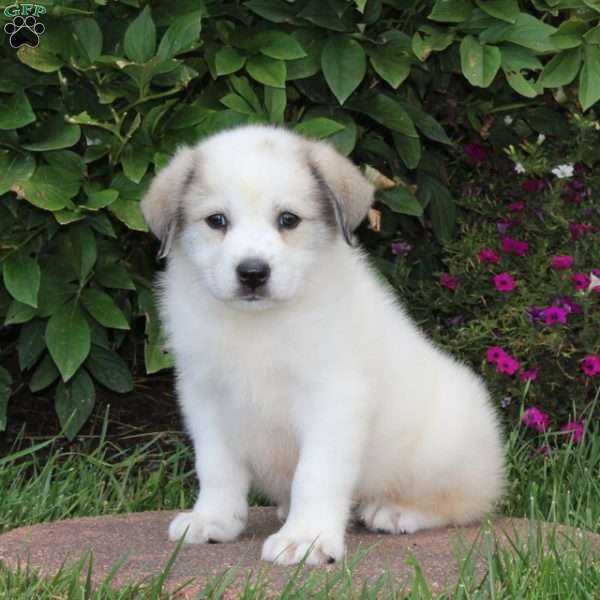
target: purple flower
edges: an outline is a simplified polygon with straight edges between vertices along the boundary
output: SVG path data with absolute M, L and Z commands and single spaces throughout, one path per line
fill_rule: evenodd
M 523 241 L 514 239 L 507 236 L 501 239 L 502 249 L 507 253 L 514 253 L 519 256 L 523 256 L 527 252 L 528 248 L 528 242 Z
M 524 371 L 520 374 L 520 378 L 522 382 L 531 381 L 535 381 L 538 376 L 538 372 L 537 368 L 532 370 L 528 370 Z
M 447 273 L 443 273 L 440 278 L 441 285 L 451 290 L 455 290 L 458 286 L 459 282 L 457 278 L 451 276 Z
M 582 223 L 569 223 L 569 230 L 573 239 L 579 239 L 588 233 L 592 232 L 593 228 L 592 224 Z
M 508 408 L 512 401 L 512 398 L 508 396 L 505 396 L 500 402 L 501 409 L 502 408 Z
M 465 322 L 464 321 L 464 317 L 461 313 L 451 318 L 447 319 L 447 325 L 452 326 L 456 326 L 460 325 Z
M 525 192 L 536 192 L 544 189 L 545 185 L 543 180 L 528 179 L 528 180 L 523 181 L 521 185 L 521 189 Z
M 517 201 L 510 204 L 508 208 L 510 212 L 522 212 L 525 208 L 525 203 L 521 201 Z
M 477 164 L 485 161 L 489 159 L 488 151 L 484 147 L 478 144 L 467 144 L 462 148 L 467 155 L 472 164 Z
M 515 279 L 509 274 L 504 272 L 497 275 L 493 277 L 494 284 L 497 291 L 505 292 L 509 292 L 514 290 L 515 286 Z
M 496 227 L 498 232 L 503 235 L 508 231 L 512 224 L 510 221 L 500 221 L 496 223 Z
M 581 305 L 575 302 L 568 296 L 559 296 L 553 301 L 552 305 L 560 308 L 564 310 L 569 314 L 582 314 L 582 309 Z
M 513 376 L 520 367 L 520 362 L 516 359 L 507 354 L 501 356 L 496 363 L 496 370 L 501 373 Z
M 410 251 L 412 250 L 412 246 L 408 243 L 404 241 L 398 241 L 400 242 L 395 242 L 391 244 L 391 250 L 393 254 L 401 256 L 407 256 Z
M 521 419 L 523 424 L 528 427 L 534 429 L 540 433 L 544 432 L 548 429 L 549 423 L 549 416 L 536 407 L 529 407 L 524 412 Z
M 580 272 L 575 273 L 571 276 L 571 280 L 574 286 L 578 290 L 586 290 L 590 286 L 591 280 L 587 274 Z
M 500 358 L 507 355 L 504 349 L 498 346 L 491 346 L 486 351 L 486 359 L 488 363 L 496 364 Z
M 541 307 L 535 307 L 535 306 L 528 309 L 527 310 L 528 315 L 531 321 L 533 322 L 542 320 L 544 318 L 544 314 L 545 308 Z
M 478 256 L 481 263 L 496 263 L 499 261 L 499 257 L 497 253 L 492 249 L 488 248 L 485 248 L 480 251 Z
M 551 262 L 552 267 L 557 270 L 565 270 L 570 268 L 574 265 L 574 260 L 572 256 L 568 255 L 556 255 L 552 257 Z
M 582 361 L 581 365 L 581 369 L 587 377 L 591 377 L 600 374 L 600 356 L 591 354 L 585 357 Z

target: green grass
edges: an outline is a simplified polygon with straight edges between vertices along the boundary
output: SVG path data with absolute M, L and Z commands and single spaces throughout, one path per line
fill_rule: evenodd
M 118 444 L 102 435 L 67 447 L 57 440 L 34 443 L 24 439 L 18 440 L 11 454 L 0 459 L 0 531 L 37 522 L 80 516 L 150 510 L 186 508 L 192 505 L 195 492 L 191 451 L 185 439 L 174 434 L 155 434 Z M 364 598 L 387 597 L 419 599 L 499 599 L 596 598 L 600 587 L 600 561 L 597 553 L 572 541 L 550 538 L 544 547 L 539 532 L 533 532 L 528 538 L 516 541 L 514 550 L 490 548 L 485 558 L 485 577 L 476 576 L 471 558 L 460 557 L 461 575 L 456 587 L 441 594 L 430 589 L 416 562 L 412 564 L 414 575 L 405 590 L 394 589 L 384 578 L 366 588 L 359 587 L 352 581 L 352 568 L 343 568 L 326 582 L 317 574 L 301 581 L 293 576 L 281 598 Z M 507 439 L 508 468 L 511 485 L 501 510 L 504 514 L 562 523 L 600 533 L 600 424 L 594 423 L 589 428 L 582 443 L 573 447 L 560 433 L 535 438 L 522 429 L 515 429 Z M 78 599 L 117 600 L 170 598 L 162 587 L 169 565 L 153 579 L 115 591 L 110 589 L 110 579 L 93 590 L 86 581 L 87 564 L 83 561 L 49 579 L 41 579 L 24 566 L 15 573 L 0 564 L 0 599 L 73 600 Z M 226 580 L 217 580 L 202 593 L 207 598 L 221 598 Z M 248 584 L 242 598 L 261 598 L 264 594 L 263 586 Z M 553 448 L 547 457 L 537 450 L 544 443 Z

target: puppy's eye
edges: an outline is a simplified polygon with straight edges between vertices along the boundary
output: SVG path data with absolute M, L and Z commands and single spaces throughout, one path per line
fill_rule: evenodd
M 222 213 L 219 213 L 208 216 L 205 221 L 210 228 L 215 229 L 224 229 L 228 226 L 227 218 Z
M 296 228 L 299 224 L 301 220 L 298 216 L 290 212 L 285 211 L 281 213 L 278 218 L 278 224 L 279 228 L 288 230 Z

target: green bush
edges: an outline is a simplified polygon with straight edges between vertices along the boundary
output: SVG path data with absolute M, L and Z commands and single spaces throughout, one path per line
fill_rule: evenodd
M 399 226 L 414 227 L 442 245 L 452 241 L 457 211 L 445 166 L 453 146 L 440 120 L 456 141 L 473 129 L 483 133 L 490 125 L 489 116 L 518 108 L 530 128 L 544 130 L 553 126 L 556 102 L 578 103 L 586 110 L 600 98 L 600 35 L 597 4 L 589 0 L 538 0 L 533 6 L 513 0 L 439 0 L 430 3 L 407 0 L 283 0 L 147 2 L 65 0 L 46 3 L 36 18 L 46 27 L 36 48 L 34 42 L 15 49 L 13 36 L 4 34 L 0 64 L 0 248 L 3 284 L 0 288 L 0 315 L 7 326 L 0 370 L 0 430 L 6 426 L 6 407 L 12 389 L 26 383 L 33 393 L 53 389 L 58 417 L 69 438 L 75 435 L 94 407 L 96 383 L 121 393 L 133 389 L 131 371 L 141 370 L 139 346 L 144 345 L 144 369 L 149 374 L 168 366 L 150 289 L 154 268 L 154 244 L 146 235 L 138 203 L 153 173 L 163 166 L 179 144 L 193 142 L 220 129 L 248 122 L 284 123 L 305 135 L 330 139 L 341 152 L 386 174 L 389 188 L 378 197 L 384 218 L 381 239 L 369 241 L 384 269 L 383 243 Z M 26 6 L 9 5 L 4 12 L 3 25 Z

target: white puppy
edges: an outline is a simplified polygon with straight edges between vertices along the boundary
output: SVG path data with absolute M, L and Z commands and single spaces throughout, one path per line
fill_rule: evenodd
M 434 346 L 407 317 L 392 292 L 368 266 L 364 253 L 350 245 L 352 233 L 365 216 L 373 200 L 373 188 L 354 165 L 325 143 L 308 140 L 279 127 L 249 126 L 220 133 L 191 148 L 182 148 L 156 178 L 141 205 L 150 229 L 160 238 L 169 263 L 161 281 L 163 318 L 176 362 L 178 395 L 186 425 L 194 445 L 200 492 L 192 512 L 179 514 L 170 525 L 169 537 L 195 543 L 235 540 L 247 522 L 247 496 L 251 482 L 275 500 L 284 525 L 264 542 L 262 558 L 284 564 L 298 563 L 307 552 L 310 565 L 343 557 L 345 529 L 353 508 L 368 528 L 397 534 L 476 520 L 493 508 L 504 487 L 503 446 L 495 413 L 483 382 L 467 368 Z

